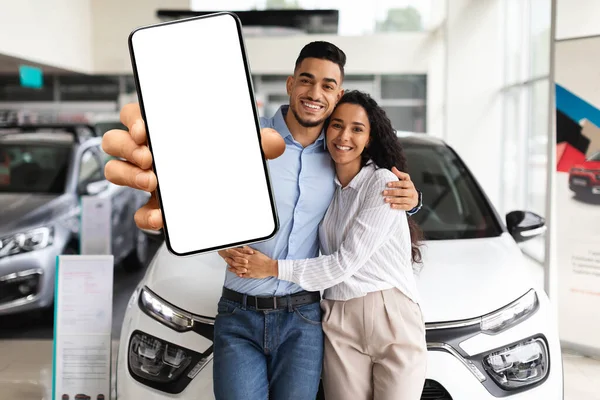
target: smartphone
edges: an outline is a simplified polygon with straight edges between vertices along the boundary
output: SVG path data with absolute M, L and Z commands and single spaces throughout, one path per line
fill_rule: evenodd
M 169 251 L 176 256 L 187 256 L 264 241 L 273 237 L 280 228 L 266 159 L 261 147 L 260 122 L 252 86 L 252 77 L 243 39 L 241 22 L 235 14 L 224 12 L 136 28 L 129 36 L 128 43 L 141 113 L 146 125 L 148 145 L 153 157 L 153 166 L 158 182 L 157 194 L 163 218 L 165 241 Z

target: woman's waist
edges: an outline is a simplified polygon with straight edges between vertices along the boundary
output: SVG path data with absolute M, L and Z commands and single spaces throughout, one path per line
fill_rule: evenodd
M 386 278 L 382 277 L 364 277 L 354 276 L 324 291 L 323 298 L 328 300 L 347 301 L 356 298 L 363 297 L 370 293 L 392 289 L 396 288 L 404 293 L 408 297 L 416 303 L 420 303 L 420 298 L 417 285 L 413 274 L 409 276 L 403 277 L 390 276 Z

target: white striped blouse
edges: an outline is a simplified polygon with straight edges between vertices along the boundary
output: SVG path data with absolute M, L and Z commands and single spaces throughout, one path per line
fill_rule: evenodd
M 293 282 L 310 291 L 324 290 L 324 298 L 334 300 L 347 300 L 364 296 L 371 292 L 388 289 L 396 287 L 413 301 L 419 304 L 419 298 L 411 258 L 411 241 L 406 212 L 392 209 L 384 200 L 382 193 L 387 183 L 398 178 L 390 171 L 383 168 L 379 169 L 371 162 L 361 169 L 346 187 L 342 188 L 337 178 L 335 195 L 319 228 L 322 255 L 316 258 L 300 260 L 278 260 L 279 279 Z

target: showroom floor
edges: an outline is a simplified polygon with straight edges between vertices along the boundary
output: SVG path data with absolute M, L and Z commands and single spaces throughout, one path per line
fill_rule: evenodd
M 0 400 L 11 400 L 15 399 L 24 400 L 51 400 L 52 358 L 52 342 L 48 340 L 9 340 L 0 342 L 0 389 Z M 565 379 L 565 400 L 600 400 L 600 361 L 587 358 L 565 352 L 564 357 Z M 114 342 L 115 353 L 119 343 Z

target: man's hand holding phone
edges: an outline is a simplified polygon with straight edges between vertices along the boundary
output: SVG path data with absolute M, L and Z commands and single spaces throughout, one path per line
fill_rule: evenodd
M 127 127 L 128 131 L 116 129 L 105 132 L 102 142 L 102 148 L 109 155 L 120 159 L 110 160 L 105 167 L 105 175 L 107 180 L 117 185 L 130 187 L 151 193 L 151 197 L 148 202 L 135 213 L 135 222 L 139 228 L 150 230 L 160 230 L 163 226 L 162 216 L 156 195 L 157 179 L 152 169 L 152 155 L 147 145 L 147 135 L 139 104 L 135 103 L 124 106 L 120 115 L 121 122 Z M 261 142 L 263 151 L 267 159 L 273 159 L 279 157 L 285 151 L 285 142 L 278 132 L 269 128 L 263 128 L 261 132 Z M 182 177 L 183 184 L 199 184 L 196 182 L 185 182 L 186 177 Z M 188 176 L 193 176 L 192 170 Z M 180 145 L 185 146 L 186 142 Z

